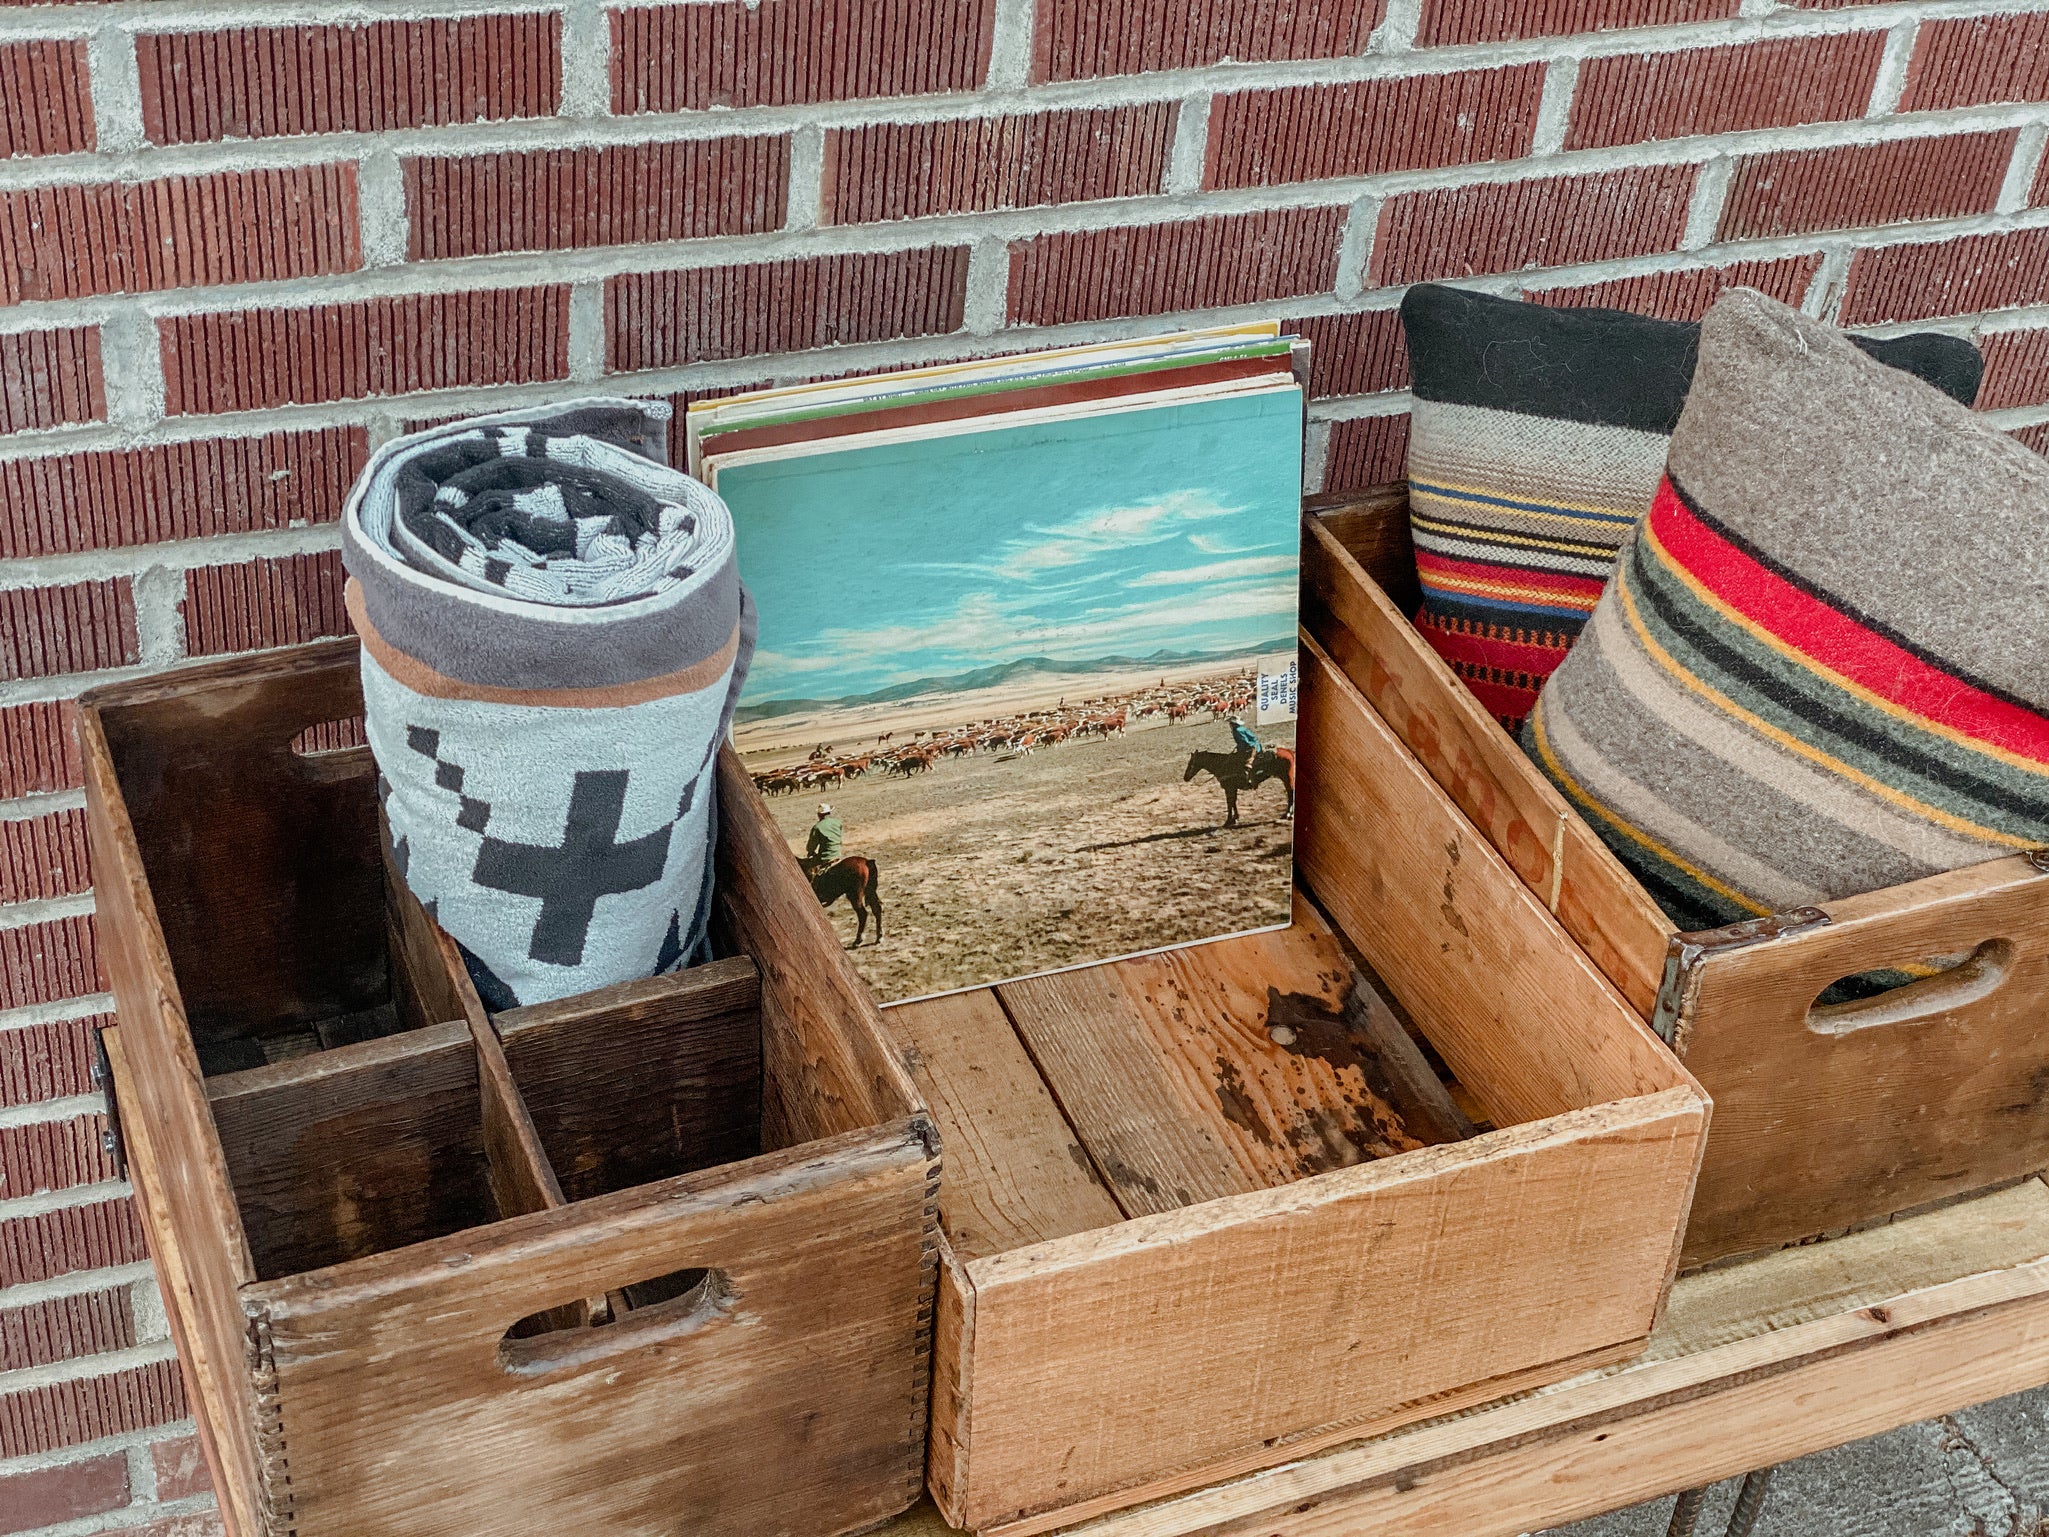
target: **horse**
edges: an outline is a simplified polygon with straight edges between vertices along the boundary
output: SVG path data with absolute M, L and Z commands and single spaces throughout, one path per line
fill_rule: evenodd
M 860 856 L 847 856 L 810 875 L 810 883 L 822 906 L 828 908 L 842 896 L 847 899 L 857 914 L 857 934 L 851 948 L 859 948 L 863 941 L 870 914 L 874 917 L 878 947 L 883 940 L 883 908 L 879 892 L 879 866 L 874 860 Z
M 1224 790 L 1228 814 L 1223 825 L 1227 828 L 1238 825 L 1237 797 L 1240 791 L 1253 789 L 1270 779 L 1280 780 L 1288 796 L 1282 819 L 1291 818 L 1294 806 L 1294 751 L 1288 748 L 1276 748 L 1257 753 L 1248 765 L 1239 753 L 1196 750 L 1190 754 L 1183 778 L 1186 783 L 1205 771 L 1210 773 Z

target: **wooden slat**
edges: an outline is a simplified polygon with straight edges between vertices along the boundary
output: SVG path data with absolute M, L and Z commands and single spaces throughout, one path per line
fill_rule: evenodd
M 1708 934 L 1680 976 L 1674 1046 L 1716 1098 L 1716 1121 L 1684 1247 L 1687 1264 L 1782 1245 L 2024 1176 L 2049 1165 L 2049 1033 L 2044 1027 L 2049 987 L 2049 874 L 2021 854 L 1824 906 L 1829 923 L 1760 942 L 1717 945 Z M 1827 1008 L 1811 1007 L 1825 986 L 1868 969 L 1983 949 L 1976 961 L 1871 999 Z
M 1277 1185 L 1424 1145 L 1368 1077 L 1367 1048 L 1347 1018 L 1353 994 L 1363 985 L 1314 910 L 1301 905 L 1293 927 L 1004 984 L 996 991 L 1121 1205 L 1131 1215 L 1175 1209 L 1214 1197 Z
M 214 1136 L 195 1048 L 98 711 L 88 700 L 78 718 L 101 945 L 126 1037 L 126 1075 L 119 1085 L 125 1115 L 150 1127 L 131 1165 L 148 1223 L 166 1307 L 178 1319 L 182 1366 L 218 1457 L 217 1489 L 230 1522 L 245 1535 L 262 1532 L 265 1496 L 239 1291 L 256 1273 L 219 1142 Z
M 1298 870 L 1318 901 L 1355 944 L 1496 1124 L 1509 1124 L 1690 1083 L 1665 1049 L 1490 845 L 1454 807 L 1317 643 L 1305 634 L 1302 641 L 1301 732 L 1318 750 L 1304 753 L 1297 833 Z M 1435 906 L 1409 900 L 1416 891 L 1441 896 Z
M 786 1146 L 889 1122 L 920 1108 L 909 1073 L 884 1029 L 873 1001 L 738 757 L 727 744 L 716 757 L 720 826 L 718 846 L 718 929 L 728 951 L 752 956 L 760 969 L 763 1040 L 763 1145 Z
M 208 1099 L 260 1276 L 270 1279 L 441 1236 L 494 1218 L 486 1172 L 476 1054 L 465 1024 L 453 1022 L 208 1079 Z
M 1383 497 L 1306 518 L 1303 544 L 1304 622 L 1333 660 L 1437 782 L 1646 1018 L 1653 1009 L 1672 923 L 1587 824 L 1533 765 L 1384 592 L 1360 559 L 1386 561 L 1391 531 L 1399 525 L 1406 548 L 1406 500 Z
M 967 1260 L 1115 1223 L 1124 1215 L 1103 1185 L 992 991 L 981 989 L 891 1007 L 883 1012 L 886 1025 L 905 1048 L 915 1082 L 938 1124 L 946 1156 L 940 1196 L 940 1218 L 955 1256 Z
M 525 1537 L 539 1513 L 566 1532 L 773 1532 L 862 1530 L 896 1513 L 915 1499 L 923 1412 L 924 1211 L 934 1162 L 921 1133 L 904 1122 L 693 1174 L 299 1277 L 257 1284 L 245 1296 L 271 1354 L 286 1415 L 281 1451 L 298 1495 L 298 1529 L 409 1537 Z M 691 1266 L 716 1271 L 715 1283 L 697 1296 L 642 1309 L 609 1326 L 504 1340 L 515 1320 Z
M 565 1197 L 573 1201 L 699 1168 L 737 1161 L 759 1152 L 761 1064 L 758 972 L 751 958 L 736 957 L 662 977 L 633 981 L 560 1000 L 511 1010 L 493 1017 L 507 1061 Z
M 1119 1504 L 1185 1489 L 1404 1419 L 1416 1419 L 1633 1350 L 1650 1331 L 1670 1273 L 1674 1236 L 1695 1169 L 1706 1108 L 1693 1090 L 1680 1088 L 1332 1172 L 1312 1180 L 1149 1217 L 971 1262 L 973 1362 L 968 1438 L 946 1514 L 977 1530 L 1108 1496 Z

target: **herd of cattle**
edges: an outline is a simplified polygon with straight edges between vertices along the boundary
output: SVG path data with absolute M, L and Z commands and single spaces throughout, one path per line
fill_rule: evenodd
M 828 789 L 873 772 L 907 779 L 932 770 L 940 761 L 984 754 L 1026 755 L 1065 743 L 1123 736 L 1128 726 L 1153 718 L 1165 723 L 1221 719 L 1251 710 L 1254 679 L 1249 675 L 1180 686 L 1163 685 L 1132 694 L 1093 699 L 1074 707 L 1066 704 L 942 731 L 918 731 L 905 743 L 893 743 L 896 732 L 883 732 L 866 751 L 839 752 L 830 744 L 818 744 L 805 762 L 753 774 L 755 785 L 769 797 Z

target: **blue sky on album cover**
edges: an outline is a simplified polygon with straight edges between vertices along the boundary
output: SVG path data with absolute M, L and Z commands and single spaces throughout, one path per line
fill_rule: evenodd
M 760 635 L 744 701 L 848 698 L 919 678 L 943 677 L 1034 656 L 1079 662 L 1162 653 L 1251 654 L 1292 648 L 1296 619 L 1299 543 L 1301 394 L 1281 390 L 821 453 L 718 470 L 718 491 L 734 511 L 741 573 L 760 610 Z

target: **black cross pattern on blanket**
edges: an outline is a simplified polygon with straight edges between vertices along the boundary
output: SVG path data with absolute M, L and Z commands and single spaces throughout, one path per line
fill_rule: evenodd
M 665 868 L 673 821 L 623 844 L 616 841 L 631 771 L 616 769 L 576 772 L 561 846 L 527 844 L 485 835 L 471 877 L 475 884 L 542 901 L 528 951 L 531 960 L 568 966 L 579 965 L 599 898 L 641 889 L 657 883 Z M 459 825 L 481 833 L 489 820 L 490 806 L 463 793 L 464 770 L 439 758 L 439 732 L 413 727 L 408 729 L 408 745 L 437 761 L 436 784 L 460 796 Z M 690 809 L 694 779 L 681 798 L 679 817 Z

